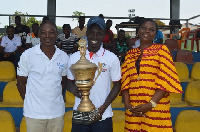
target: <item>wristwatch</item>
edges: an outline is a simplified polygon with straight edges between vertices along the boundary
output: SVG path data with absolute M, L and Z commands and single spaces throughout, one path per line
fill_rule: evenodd
M 155 108 L 157 104 L 158 103 L 156 103 L 152 100 L 150 100 L 150 104 L 151 103 L 153 108 Z

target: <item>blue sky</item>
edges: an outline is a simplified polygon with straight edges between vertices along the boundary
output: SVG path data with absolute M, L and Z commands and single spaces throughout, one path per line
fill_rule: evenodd
M 135 9 L 135 15 L 138 16 L 152 18 L 170 18 L 170 0 L 103 0 L 99 1 L 95 0 L 57 0 L 57 7 L 56 14 L 59 16 L 71 16 L 74 11 L 79 11 L 85 13 L 86 16 L 93 16 L 97 15 L 101 13 L 105 16 L 116 17 L 128 17 L 128 9 Z M 47 0 L 36 0 L 32 1 L 26 0 L 2 0 L 1 4 L 0 13 L 3 14 L 13 14 L 16 10 L 21 12 L 26 13 L 26 12 L 31 15 L 47 15 Z M 200 14 L 200 7 L 199 9 L 200 1 L 198 0 L 180 0 L 180 19 L 186 19 Z M 69 23 L 73 29 L 77 24 L 77 20 L 74 21 L 70 18 L 57 18 L 56 23 L 59 27 L 66 23 Z M 3 27 L 4 25 L 8 25 L 8 17 L 4 17 L 0 16 L 0 27 Z M 123 21 L 128 21 L 126 20 L 119 20 L 113 19 L 113 25 L 111 29 L 116 33 L 115 25 Z M 189 22 L 196 24 L 200 23 L 200 17 L 190 21 Z M 168 25 L 169 21 L 162 21 Z M 41 17 L 36 19 L 41 20 Z M 180 22 L 184 24 L 184 21 Z

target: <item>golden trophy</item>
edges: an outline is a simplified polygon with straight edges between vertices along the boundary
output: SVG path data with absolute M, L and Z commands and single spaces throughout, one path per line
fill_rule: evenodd
M 94 84 L 97 78 L 100 74 L 102 69 L 102 64 L 100 63 L 98 63 L 98 67 L 97 66 L 96 64 L 92 63 L 88 60 L 85 58 L 86 50 L 86 42 L 84 39 L 80 39 L 78 43 L 79 43 L 79 48 L 81 57 L 80 58 L 75 64 L 71 65 L 70 69 L 75 79 L 75 83 L 81 92 L 82 97 L 81 100 L 80 104 L 78 106 L 77 110 L 74 110 L 73 115 L 73 123 L 88 124 L 90 124 L 95 121 L 95 118 L 98 118 L 99 112 L 97 108 L 95 111 L 95 107 L 91 100 L 89 98 L 89 92 L 91 88 Z M 98 74 L 94 81 L 95 73 L 98 68 L 98 73 Z

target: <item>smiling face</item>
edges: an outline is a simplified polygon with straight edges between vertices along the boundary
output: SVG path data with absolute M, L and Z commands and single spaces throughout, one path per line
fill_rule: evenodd
M 41 45 L 48 46 L 54 46 L 55 44 L 55 42 L 57 38 L 58 33 L 57 32 L 56 27 L 52 24 L 54 23 L 49 22 L 47 22 L 42 25 L 41 26 L 39 30 L 39 36 L 41 43 Z
M 104 32 L 104 30 L 97 24 L 92 24 L 87 30 L 86 34 L 88 41 L 88 49 L 91 53 L 92 52 L 96 53 L 100 48 L 105 35 Z
M 138 34 L 141 42 L 146 42 L 144 43 L 148 42 L 146 43 L 152 43 L 152 42 L 155 37 L 156 33 L 156 27 L 155 23 L 154 23 L 151 21 L 145 21 L 139 28 Z
M 14 38 L 14 34 L 15 32 L 14 28 L 7 28 L 6 33 L 7 31 L 8 38 L 12 40 Z

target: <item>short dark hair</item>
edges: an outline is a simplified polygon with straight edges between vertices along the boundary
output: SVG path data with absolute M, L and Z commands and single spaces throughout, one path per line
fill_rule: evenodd
M 149 18 L 145 18 L 140 22 L 138 30 L 140 28 L 142 24 L 148 21 L 152 22 L 154 24 L 156 28 L 156 35 L 158 31 L 158 25 L 157 24 L 153 19 Z
M 79 19 L 85 19 L 85 16 L 79 16 Z
M 120 32 L 124 32 L 125 34 L 125 31 L 121 29 L 118 31 L 118 35 Z
M 70 24 L 63 24 L 63 27 L 61 28 L 67 28 L 71 30 L 71 28 Z
M 107 22 L 111 22 L 113 21 L 109 19 L 109 20 L 106 21 L 107 24 Z
M 33 22 L 32 27 L 35 25 L 39 25 L 38 26 L 40 25 L 38 23 L 34 23 Z
M 42 19 L 42 21 L 43 23 L 45 19 L 45 21 L 50 19 L 49 18 L 48 16 L 44 16 Z
M 18 15 L 14 17 L 16 18 L 14 19 L 20 19 L 21 21 L 21 17 Z
M 8 25 L 6 29 L 10 28 L 13 29 L 14 29 L 14 26 L 9 25 L 9 27 Z
M 99 17 L 103 19 L 104 19 L 104 15 L 103 14 L 99 14 Z
M 41 23 L 39 30 L 42 29 L 40 28 L 46 24 L 50 24 L 54 26 L 57 32 L 57 27 L 55 23 L 53 21 L 49 20 L 48 19 L 45 23 Z

